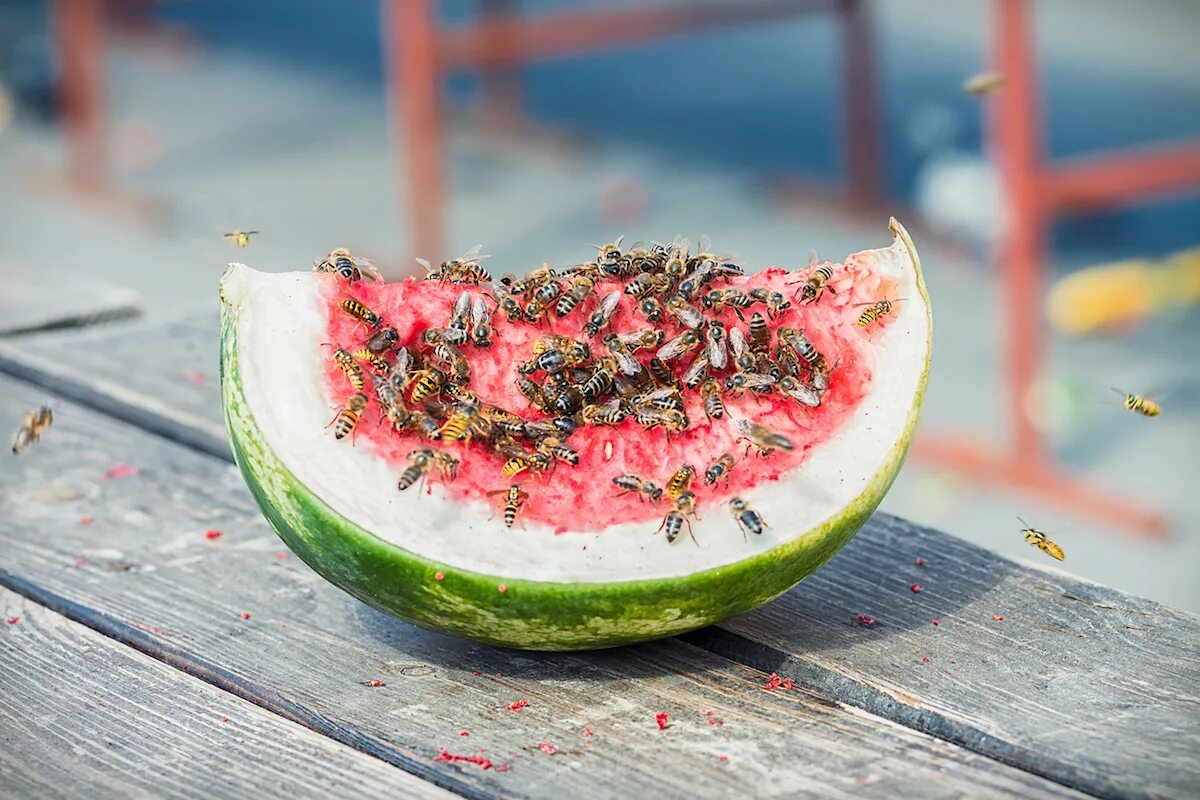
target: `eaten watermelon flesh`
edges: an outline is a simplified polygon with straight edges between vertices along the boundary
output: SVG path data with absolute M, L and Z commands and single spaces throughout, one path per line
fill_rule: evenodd
M 566 443 L 579 452 L 579 465 L 559 463 L 553 471 L 537 475 L 524 472 L 510 479 L 500 473 L 505 460 L 482 443 L 432 442 L 415 433 L 395 433 L 387 423 L 367 381 L 368 408 L 352 439 L 342 443 L 363 450 L 363 457 L 384 458 L 398 475 L 409 465 L 408 453 L 424 447 L 450 449 L 462 462 L 456 479 L 444 484 L 448 499 L 481 500 L 496 507 L 496 525 L 502 525 L 501 497 L 487 495 L 519 481 L 530 496 L 521 513 L 525 519 L 546 524 L 559 532 L 597 532 L 615 523 L 645 521 L 653 530 L 669 508 L 666 502 L 651 504 L 631 494 L 620 497 L 611 479 L 628 473 L 642 476 L 663 486 L 679 466 L 690 463 L 698 471 L 694 484 L 699 514 L 726 513 L 719 505 L 757 485 L 776 480 L 801 464 L 815 448 L 833 437 L 871 390 L 873 359 L 885 356 L 871 342 L 891 320 L 886 315 L 867 327 L 857 325 L 861 304 L 896 298 L 892 281 L 875 274 L 869 254 L 856 254 L 843 265 L 834 263 L 828 291 L 813 303 L 798 303 L 768 322 L 773 335 L 782 326 L 801 328 L 830 364 L 837 364 L 819 408 L 806 407 L 778 390 L 766 395 L 725 396 L 726 416 L 712 421 L 705 414 L 699 392 L 683 389 L 690 426 L 681 433 L 645 429 L 631 418 L 614 427 L 580 425 Z M 494 330 L 491 348 L 460 347 L 471 366 L 470 388 L 482 401 L 509 410 L 528 420 L 551 419 L 521 396 L 515 384 L 516 366 L 530 359 L 535 343 L 548 332 L 590 342 L 594 358 L 607 354 L 602 342 L 604 334 L 660 327 L 668 340 L 685 329 L 672 318 L 649 324 L 625 295 L 609 326 L 594 338 L 581 329 L 599 298 L 624 286 L 615 280 L 601 282 L 585 303 L 560 320 L 551 308 L 540 325 L 509 321 L 503 313 L 492 315 Z M 425 329 L 447 327 L 456 298 L 465 290 L 491 298 L 486 287 L 409 279 L 397 282 L 347 281 L 327 273 L 322 296 L 327 305 L 327 341 L 351 351 L 361 348 L 370 332 L 341 309 L 338 301 L 353 297 L 380 315 L 400 335 L 398 344 L 422 353 L 421 334 Z M 768 288 L 792 297 L 810 270 L 771 269 L 751 275 L 718 280 L 708 287 Z M 759 457 L 738 440 L 737 420 L 756 421 L 791 439 L 796 449 Z M 341 368 L 327 359 L 325 374 L 332 415 L 354 392 Z M 726 480 L 707 486 L 702 478 L 707 467 L 728 452 L 738 461 Z M 706 315 L 747 332 L 752 312 L 767 310 L 757 302 L 744 312 L 745 323 L 729 308 Z M 679 376 L 703 346 L 671 362 Z M 711 373 L 721 381 L 735 371 L 731 357 L 725 370 Z M 645 365 L 654 351 L 642 350 L 636 356 Z M 428 480 L 442 482 L 431 472 Z

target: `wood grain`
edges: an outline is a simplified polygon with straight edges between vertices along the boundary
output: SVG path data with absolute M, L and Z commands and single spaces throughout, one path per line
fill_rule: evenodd
M 1 472 L 0 583 L 124 643 L 280 715 L 469 796 L 563 797 L 660 796 L 724 797 L 752 790 L 758 796 L 892 797 L 902 793 L 930 796 L 1077 796 L 1063 787 L 806 691 L 763 691 L 768 674 L 675 640 L 598 653 L 538 655 L 479 646 L 406 625 L 355 602 L 291 557 L 279 558 L 280 544 L 262 520 L 232 466 L 63 401 L 54 429 L 13 468 Z M 10 417 L 41 396 L 40 390 L 0 378 L 0 415 Z M 440 746 L 460 754 L 484 754 L 498 769 L 436 760 Z M 136 466 L 138 474 L 109 479 L 103 474 L 117 462 Z M 671 726 L 660 732 L 654 715 L 669 713 Z M 508 705 L 523 700 L 529 705 L 514 712 Z
M 9 336 L 37 331 L 75 329 L 97 324 L 132 318 L 141 315 L 141 299 L 135 291 L 84 276 L 56 274 L 53 288 L 21 277 L 24 271 L 11 264 L 6 264 L 4 291 L 0 296 L 0 336 Z M 43 278 L 48 273 L 38 272 Z
M 319 796 L 333 798 L 453 798 L 457 796 L 270 713 L 122 645 L 0 587 L 0 615 L 14 624 L 0 623 L 0 797 L 95 799 L 140 797 L 207 798 Z
M 687 642 L 767 671 L 788 671 L 825 695 L 1101 797 L 1189 796 L 1200 792 L 1200 710 L 1197 696 L 1200 631 L 1196 618 L 1056 572 L 1021 566 L 947 535 L 879 513 L 833 561 L 781 599 L 743 618 L 687 636 Z M 51 364 L 70 378 L 55 385 L 120 417 L 144 422 L 158 406 L 187 410 L 173 421 L 205 452 L 226 453 L 217 386 L 182 385 L 165 365 L 217 357 L 216 316 L 186 321 L 165 329 L 151 326 L 138 340 L 156 343 L 143 357 L 154 367 L 130 377 L 119 396 L 107 387 L 117 383 L 134 353 L 131 343 L 100 330 L 69 346 L 57 337 L 41 337 L 18 360 L 17 369 L 35 378 Z M 108 386 L 78 378 L 90 362 Z M 877 619 L 873 627 L 853 623 L 859 613 Z

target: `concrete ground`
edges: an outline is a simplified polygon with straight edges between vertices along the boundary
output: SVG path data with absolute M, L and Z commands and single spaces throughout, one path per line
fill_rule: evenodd
M 380 86 L 355 75 L 292 62 L 244 48 L 208 49 L 167 60 L 141 49 L 118 45 L 108 68 L 122 186 L 167 200 L 171 223 L 162 229 L 139 230 L 42 194 L 32 185 L 32 168 L 62 160 L 60 132 L 21 115 L 0 138 L 0 275 L 41 270 L 49 282 L 81 273 L 140 289 L 152 316 L 162 318 L 215 308 L 215 280 L 232 257 L 269 270 L 296 269 L 338 244 L 375 257 L 395 272 L 407 241 Z M 1168 511 L 1173 522 L 1170 538 L 1154 543 L 1007 492 L 990 491 L 910 461 L 883 508 L 953 533 L 1015 559 L 1045 559 L 1021 540 L 1017 514 L 1051 533 L 1069 554 L 1063 569 L 1189 610 L 1200 610 L 1199 560 L 1200 393 L 1197 389 L 1200 315 L 1192 313 L 1152 322 L 1126 338 L 1053 339 L 1046 378 L 1081 388 L 1084 399 L 1058 428 L 1053 442 L 1060 458 L 1089 480 Z M 762 169 L 747 170 L 734 159 L 622 136 L 571 139 L 533 131 L 518 141 L 491 141 L 464 115 L 454 127 L 448 146 L 451 193 L 448 211 L 451 252 L 482 242 L 504 269 L 574 261 L 588 252 L 583 243 L 626 234 L 632 239 L 706 233 L 749 265 L 802 265 L 811 247 L 829 258 L 887 243 L 886 214 L 868 224 L 819 207 L 789 212 L 761 192 Z M 919 239 L 936 311 L 935 357 L 922 431 L 967 430 L 998 441 L 1003 435 L 998 284 L 992 271 L 962 249 Z M 1196 97 L 1200 62 L 1174 15 L 1165 13 L 1091 25 L 1096 31 L 1077 36 L 1078 2 L 1045 13 L 1052 63 L 1067 72 L 1103 69 L 1117 81 L 1167 81 L 1169 90 Z M 978 63 L 978 13 L 932 0 L 916 5 L 881 4 L 879 18 L 896 31 L 912 13 L 925 21 L 884 37 L 885 100 L 893 130 L 908 119 L 897 103 L 910 77 L 941 63 L 958 64 L 936 80 L 955 87 Z M 1135 419 L 1115 405 L 1108 386 L 1173 387 L 1166 415 L 1156 420 Z M 1076 227 L 1061 232 L 1077 245 L 1058 252 L 1059 270 L 1143 245 L 1119 231 L 1092 248 Z M 633 181 L 646 193 L 645 213 L 624 225 L 606 220 L 600 197 Z M 1186 221 L 1153 239 L 1152 252 L 1197 241 L 1196 219 L 1186 207 L 1143 214 Z M 800 96 L 832 99 L 820 75 L 789 74 Z M 263 231 L 248 251 L 235 252 L 219 235 L 238 226 Z M 1194 110 L 1180 109 L 1161 130 L 1198 121 Z M 1115 46 L 1131 35 L 1164 43 L 1157 48 Z M 754 36 L 824 35 L 787 27 Z M 923 62 L 902 56 L 922 46 L 938 54 Z M 1142 216 L 1123 220 L 1125 234 L 1142 232 Z M 813 117 L 823 129 L 831 125 L 827 108 Z M 1136 128 L 1122 128 L 1114 138 L 1135 137 Z M 892 168 L 893 183 L 904 180 L 904 168 Z M 1051 83 L 1050 100 L 1064 93 Z

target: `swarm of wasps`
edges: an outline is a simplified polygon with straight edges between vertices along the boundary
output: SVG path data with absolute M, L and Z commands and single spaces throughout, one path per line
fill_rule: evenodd
M 796 304 L 816 303 L 830 287 L 833 266 L 812 264 L 792 296 L 763 287 L 744 291 L 726 283 L 745 272 L 731 257 L 714 252 L 704 236 L 694 252 L 685 239 L 622 248 L 622 239 L 596 246 L 594 259 L 559 270 L 546 264 L 520 277 L 510 273 L 495 279 L 482 265 L 481 246 L 436 266 L 419 259 L 428 279 L 464 287 L 447 311 L 445 327 L 428 327 L 408 343 L 375 311 L 347 296 L 338 307 L 364 327 L 364 341 L 350 348 L 334 345 L 330 355 L 355 391 L 330 424 L 337 439 L 352 437 L 373 395 L 387 424 L 396 432 L 415 434 L 438 446 L 483 447 L 501 460 L 500 474 L 509 484 L 488 494 L 501 500 L 506 526 L 513 526 L 531 495 L 519 481 L 529 475 L 548 479 L 560 465 L 579 466 L 580 455 L 569 439 L 580 426 L 618 426 L 630 421 L 646 431 L 661 430 L 670 438 L 691 426 L 686 399 L 691 392 L 710 421 L 728 418 L 727 398 L 779 394 L 803 406 L 818 407 L 838 363 L 819 351 L 802 328 L 783 326 L 774 336 L 770 326 Z M 517 391 L 542 417 L 535 420 L 481 398 L 473 391 L 466 349 L 491 347 L 494 315 L 503 315 L 509 323 L 538 326 L 579 314 L 586 337 L 578 339 L 548 332 L 536 339 L 526 360 L 516 365 L 513 378 Z M 696 495 L 690 488 L 697 471 L 689 466 L 674 474 L 664 489 L 635 475 L 615 477 L 617 488 L 669 506 L 660 528 L 673 543 L 696 516 Z M 412 451 L 397 486 L 401 491 L 424 483 L 431 474 L 452 481 L 460 461 L 450 451 L 427 446 Z M 761 458 L 795 446 L 789 439 L 752 420 L 737 421 L 738 443 Z M 348 284 L 379 278 L 371 263 L 339 248 L 316 265 L 315 271 L 333 273 Z M 761 534 L 767 525 L 743 500 L 736 497 L 728 506 L 741 531 Z M 737 460 L 728 452 L 703 472 L 707 484 L 727 479 Z M 612 321 L 623 304 L 645 322 L 633 330 L 613 330 Z M 729 308 L 742 324 L 726 324 L 717 315 Z

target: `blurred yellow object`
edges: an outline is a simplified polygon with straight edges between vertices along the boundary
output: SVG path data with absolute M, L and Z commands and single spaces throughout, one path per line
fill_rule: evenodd
M 1051 289 L 1046 299 L 1046 314 L 1052 325 L 1063 332 L 1079 335 L 1136 324 L 1167 309 L 1182 307 L 1200 302 L 1200 248 L 1192 248 L 1175 254 L 1161 262 L 1139 259 L 1121 261 L 1080 270 L 1059 280 Z

